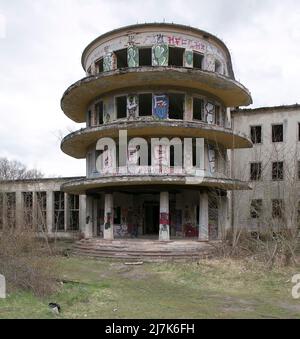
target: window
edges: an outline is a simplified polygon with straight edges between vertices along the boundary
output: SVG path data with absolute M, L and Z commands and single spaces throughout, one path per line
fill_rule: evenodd
M 180 94 L 170 94 L 169 97 L 169 119 L 182 120 L 183 120 L 184 110 L 184 95 Z
M 272 128 L 272 139 L 273 143 L 279 142 L 283 142 L 283 125 L 273 125 Z
M 41 231 L 46 231 L 47 227 L 47 193 L 45 192 L 37 192 L 37 222 L 38 230 Z
M 282 162 L 274 162 L 272 165 L 272 178 L 274 181 L 277 180 L 283 180 L 284 178 L 284 163 Z
M 169 50 L 169 66 L 183 66 L 183 62 L 185 49 L 181 48 L 176 48 L 170 47 Z
M 250 180 L 253 181 L 257 181 L 261 180 L 262 172 L 262 163 L 251 163 Z
M 31 192 L 27 192 L 23 193 L 23 198 L 24 214 L 24 218 L 25 226 L 32 227 L 33 225 L 33 193 Z
M 101 59 L 95 62 L 96 72 L 97 73 L 102 73 L 104 71 L 104 67 L 103 58 L 101 58 Z
M 70 211 L 69 218 L 69 230 L 74 231 L 78 231 L 79 229 L 79 196 L 77 195 L 69 195 L 69 213 Z
M 193 67 L 198 69 L 202 69 L 203 67 L 202 68 L 204 56 L 202 54 L 194 52 L 193 55 Z
M 194 98 L 193 101 L 193 116 L 194 120 L 198 120 L 202 121 L 203 120 L 204 102 L 202 99 Z
M 221 113 L 222 111 L 220 106 L 216 105 L 215 108 L 215 115 L 216 125 L 222 126 L 223 125 L 222 118 L 222 113 Z
M 103 118 L 103 103 L 102 101 L 100 102 L 95 105 L 96 117 L 97 121 L 97 125 L 102 125 L 104 123 Z
M 118 207 L 114 209 L 114 224 L 116 225 L 120 225 L 121 223 L 121 209 L 122 208 Z
M 275 219 L 283 219 L 284 215 L 284 204 L 283 200 L 275 199 L 277 200 L 272 200 L 272 217 Z
M 253 144 L 261 144 L 262 142 L 262 127 L 260 126 L 252 126 L 251 129 L 251 139 Z
M 122 97 L 117 97 L 116 101 L 117 107 L 117 119 L 122 119 L 127 117 L 127 97 L 125 96 L 120 96 Z
M 117 61 L 117 67 L 118 69 L 123 68 L 127 68 L 128 66 L 128 60 L 127 53 L 127 49 L 121 49 L 123 50 L 116 51 L 115 54 Z
M 152 94 L 142 94 L 140 95 L 139 96 L 139 116 L 152 116 Z
M 14 228 L 16 225 L 16 193 L 7 193 L 6 196 L 7 201 L 6 202 L 6 208 L 7 226 L 10 228 Z
M 65 204 L 64 193 L 62 192 L 54 192 L 54 223 L 55 221 L 54 228 L 54 232 L 59 231 L 57 232 L 61 232 L 65 230 Z
M 139 49 L 139 66 L 152 66 L 152 49 L 150 48 L 143 48 Z
M 253 200 L 251 201 L 250 214 L 252 219 L 259 219 L 261 217 L 262 213 L 262 207 L 263 201 L 261 200 Z

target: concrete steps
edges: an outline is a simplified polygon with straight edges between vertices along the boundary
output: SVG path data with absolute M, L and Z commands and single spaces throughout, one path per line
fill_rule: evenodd
M 173 241 L 165 243 L 161 243 L 157 241 L 135 240 L 122 240 L 108 241 L 97 239 L 89 239 L 87 240 L 82 240 L 74 244 L 73 251 L 72 250 L 73 255 L 90 257 L 95 258 L 104 258 L 117 259 L 132 260 L 155 261 L 184 260 L 195 260 L 213 257 L 214 247 L 206 243 L 202 243 L 195 241 Z

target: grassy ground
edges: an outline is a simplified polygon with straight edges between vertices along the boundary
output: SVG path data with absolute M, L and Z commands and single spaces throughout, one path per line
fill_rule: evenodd
M 201 261 L 200 263 L 184 264 L 145 264 L 141 266 L 126 266 L 122 262 L 98 261 L 81 258 L 56 258 L 60 265 L 61 279 L 73 282 L 63 284 L 56 295 L 43 299 L 36 298 L 29 293 L 20 292 L 10 294 L 6 300 L 0 300 L 0 318 L 111 318 L 115 319 L 124 318 L 170 318 L 175 319 L 198 318 L 300 318 L 300 301 L 293 300 L 291 294 L 292 285 L 291 279 L 294 274 L 300 273 L 300 269 L 282 269 L 269 272 L 257 264 L 228 260 Z M 58 302 L 62 307 L 62 314 L 58 316 L 51 313 L 47 306 L 49 302 Z

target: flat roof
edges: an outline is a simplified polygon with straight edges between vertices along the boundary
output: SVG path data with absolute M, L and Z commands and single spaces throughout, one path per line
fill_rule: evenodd
M 64 181 L 81 180 L 87 178 L 85 177 L 55 177 L 53 178 L 45 178 L 27 179 L 8 180 L 0 180 L 0 186 L 1 184 L 12 183 L 25 183 L 38 182 L 57 181 Z
M 232 111 L 233 114 L 250 113 L 255 113 L 280 111 L 295 110 L 299 110 L 300 108 L 300 104 L 296 103 L 297 104 L 288 105 L 270 106 L 253 108 L 237 109 Z

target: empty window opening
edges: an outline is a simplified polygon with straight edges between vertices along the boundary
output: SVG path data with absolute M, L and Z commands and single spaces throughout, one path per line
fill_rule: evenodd
M 6 218 L 7 218 L 6 222 L 8 227 L 10 228 L 14 228 L 16 225 L 16 193 L 7 193 L 6 196 L 7 201 L 6 202 Z
M 122 97 L 117 97 L 116 101 L 117 107 L 117 119 L 122 119 L 127 117 L 127 97 L 125 96 L 120 96 Z
M 65 231 L 65 201 L 64 197 L 65 197 L 63 192 L 54 192 L 54 232 L 61 232 Z
M 127 49 L 123 49 L 116 52 L 115 53 L 117 61 L 117 67 L 118 69 L 123 68 L 127 68 L 128 66 L 128 60 L 127 53 Z
M 250 214 L 252 219 L 258 219 L 260 218 L 262 214 L 262 210 L 263 202 L 262 200 L 253 200 L 251 201 Z
M 252 126 L 251 129 L 251 139 L 253 144 L 261 144 L 262 142 L 262 127 L 260 126 Z
M 198 69 L 202 69 L 203 67 L 203 62 L 204 56 L 202 54 L 194 52 L 193 55 L 193 67 Z
M 98 103 L 95 106 L 96 115 L 97 119 L 97 125 L 102 125 L 104 123 L 103 118 L 103 103 L 102 101 Z
M 283 125 L 273 125 L 272 128 L 272 140 L 274 143 L 279 142 L 283 142 Z
M 97 73 L 101 73 L 104 72 L 104 65 L 103 58 L 101 58 L 101 59 L 95 62 L 96 70 Z
M 260 163 L 252 163 L 251 166 L 250 180 L 253 181 L 257 181 L 261 180 L 262 170 L 262 164 Z
M 152 66 L 152 49 L 150 48 L 141 48 L 143 49 L 139 49 L 139 66 Z
M 275 219 L 283 219 L 284 217 L 284 204 L 283 200 L 277 199 L 276 200 L 272 200 L 272 217 Z
M 183 120 L 184 110 L 184 95 L 182 94 L 170 94 L 169 97 L 169 119 L 182 120 Z
M 194 98 L 193 101 L 193 116 L 194 120 L 196 120 L 203 121 L 204 105 L 204 101 L 202 99 Z
M 24 214 L 24 218 L 25 226 L 28 227 L 32 227 L 33 225 L 33 193 L 31 192 L 26 192 L 24 193 L 23 194 L 23 198 Z
M 139 116 L 152 116 L 152 94 L 142 94 L 140 95 L 139 96 Z
M 117 207 L 115 208 L 114 209 L 114 224 L 116 225 L 120 225 L 121 223 L 121 207 Z
M 170 167 L 173 168 L 175 167 L 175 146 L 171 146 L 170 149 Z
M 45 192 L 37 192 L 37 222 L 38 230 L 41 231 L 46 231 L 47 227 L 47 193 Z
M 176 48 L 170 47 L 169 50 L 169 66 L 177 66 L 182 67 L 183 65 L 184 55 L 185 49 L 181 48 Z
M 75 195 L 69 195 L 69 230 L 74 231 L 78 231 L 79 229 L 79 196 Z
M 223 68 L 221 62 L 218 60 L 216 60 L 215 63 L 215 72 L 221 74 L 223 74 Z
M 276 181 L 277 180 L 283 180 L 284 178 L 284 163 L 282 162 L 274 162 L 272 165 L 272 179 Z
M 90 109 L 87 113 L 87 126 L 90 127 L 91 127 L 92 123 L 92 112 Z

